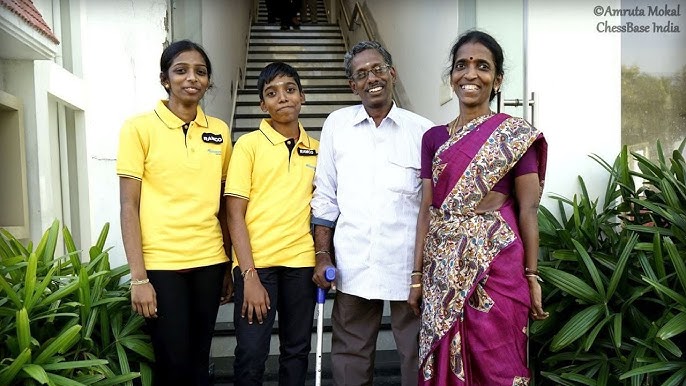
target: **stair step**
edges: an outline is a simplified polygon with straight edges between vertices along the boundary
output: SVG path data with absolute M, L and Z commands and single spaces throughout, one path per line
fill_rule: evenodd
M 306 89 L 304 90 L 306 97 L 306 104 L 317 102 L 331 103 L 334 104 L 344 102 L 352 104 L 359 104 L 359 97 L 351 92 L 350 88 L 346 89 L 327 90 L 321 89 Z M 260 101 L 256 89 L 251 89 L 247 90 L 239 90 L 237 103 L 244 104 L 252 104 L 259 105 Z
M 341 108 L 353 105 L 350 103 L 345 104 L 341 103 L 342 104 L 318 104 L 314 105 L 310 104 L 306 104 L 302 105 L 300 115 L 301 118 L 307 116 L 314 115 L 319 116 L 323 115 L 327 116 L 332 112 Z M 247 105 L 245 106 L 237 106 L 235 117 L 258 116 L 268 116 L 263 112 L 262 112 L 259 106 L 253 105 Z
M 307 90 L 313 88 L 326 88 L 330 89 L 335 88 L 341 88 L 349 90 L 350 88 L 347 78 L 343 77 L 322 77 L 318 78 L 301 78 L 301 84 L 304 90 Z M 253 89 L 257 87 L 257 77 L 246 77 L 245 87 L 246 89 L 253 88 Z
M 233 322 L 228 322 L 216 323 L 214 332 L 215 336 L 235 336 L 235 326 Z M 382 316 L 381 325 L 381 329 L 387 330 L 391 328 L 391 316 Z M 332 322 L 330 318 L 327 317 L 323 319 L 323 332 L 331 332 L 332 328 Z M 275 320 L 272 330 L 273 335 L 278 333 L 278 320 Z M 312 332 L 316 334 L 317 330 L 317 319 L 313 318 Z
M 248 53 L 248 61 L 256 60 L 259 61 L 282 61 L 287 62 L 299 60 L 318 61 L 343 61 L 344 53 L 342 52 L 338 53 L 320 52 L 322 53 L 314 52 L 300 52 L 288 53 L 277 52 L 273 53 Z
M 326 77 L 335 78 L 344 78 L 347 82 L 347 78 L 344 70 L 341 65 L 341 68 L 324 69 L 318 68 L 306 68 L 296 69 L 301 79 L 302 80 L 310 78 L 322 78 Z M 248 69 L 246 72 L 246 78 L 257 78 L 259 75 L 262 69 Z
M 267 28 L 274 28 L 270 30 L 251 32 L 250 38 L 264 38 L 277 39 L 281 38 L 286 39 L 301 39 L 305 40 L 309 38 L 311 39 L 324 38 L 340 38 L 341 34 L 340 30 L 330 30 L 316 29 L 316 27 L 303 26 L 300 30 L 280 30 L 278 26 L 267 26 Z
M 284 36 L 278 39 L 268 38 L 257 38 L 253 36 L 250 40 L 250 47 L 257 46 L 268 45 L 272 46 L 283 45 L 301 45 L 305 46 L 312 45 L 344 45 L 344 42 L 342 38 L 321 38 L 317 35 L 307 39 L 302 39 L 292 38 L 289 36 Z
M 374 385 L 400 385 L 400 360 L 397 351 L 393 350 L 377 350 L 375 359 L 374 378 Z M 215 386 L 233 383 L 233 367 L 234 357 L 213 357 Z M 264 379 L 264 385 L 278 384 L 278 356 L 271 355 L 267 358 Z M 331 358 L 329 353 L 323 353 L 322 358 L 322 372 L 321 377 L 323 385 L 331 385 Z M 313 385 L 315 377 L 316 358 L 316 354 L 310 354 L 308 364 L 308 373 L 306 385 Z
M 272 53 L 276 54 L 279 53 L 288 53 L 286 54 L 294 53 L 298 54 L 305 53 L 320 53 L 343 54 L 346 52 L 345 48 L 342 44 L 338 45 L 303 44 L 294 45 L 288 44 L 282 44 L 276 45 L 272 44 L 268 45 L 250 45 L 249 54 Z
M 344 69 L 342 56 L 340 60 L 318 61 L 311 61 L 298 59 L 289 61 L 288 64 L 295 68 L 298 71 L 308 69 L 319 70 Z M 246 70 L 254 70 L 261 71 L 265 66 L 274 61 L 275 60 L 252 60 L 247 63 Z

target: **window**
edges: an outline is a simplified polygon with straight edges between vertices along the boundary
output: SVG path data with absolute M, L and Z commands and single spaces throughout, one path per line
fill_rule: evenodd
M 20 99 L 0 90 L 0 227 L 4 228 L 20 239 L 29 237 L 28 210 L 28 194 L 26 180 L 26 169 L 23 121 L 22 123 L 23 111 Z

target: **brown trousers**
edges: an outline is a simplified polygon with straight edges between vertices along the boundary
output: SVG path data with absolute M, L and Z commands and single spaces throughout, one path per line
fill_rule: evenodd
M 380 327 L 384 304 L 384 300 L 369 300 L 356 296 L 343 293 L 338 291 L 335 298 L 332 313 L 332 326 L 333 332 L 331 353 L 333 381 L 335 386 L 371 386 L 373 382 L 374 365 L 377 339 Z M 406 301 L 391 301 L 391 325 L 400 360 L 402 386 L 418 385 L 418 338 L 420 318 L 414 315 Z

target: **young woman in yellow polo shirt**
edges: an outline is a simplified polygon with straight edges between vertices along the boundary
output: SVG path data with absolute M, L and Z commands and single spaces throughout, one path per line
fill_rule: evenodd
M 208 373 L 211 339 L 221 296 L 226 301 L 231 294 L 232 284 L 227 254 L 230 246 L 221 196 L 231 151 L 231 142 L 227 125 L 217 118 L 206 116 L 198 104 L 211 84 L 212 65 L 203 48 L 187 39 L 170 44 L 163 52 L 160 61 L 160 80 L 170 98 L 159 102 L 154 110 L 129 119 L 121 129 L 117 167 L 120 183 L 121 223 L 123 242 L 131 273 L 131 296 L 133 309 L 147 319 L 156 359 L 154 377 L 155 385 L 181 385 L 208 386 L 210 382 Z

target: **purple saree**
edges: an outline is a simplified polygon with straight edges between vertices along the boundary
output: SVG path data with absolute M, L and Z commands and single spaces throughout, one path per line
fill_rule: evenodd
M 432 162 L 433 200 L 429 230 L 425 240 L 423 275 L 423 303 L 420 336 L 420 360 L 419 385 L 517 385 L 528 385 L 530 377 L 526 359 L 527 324 L 530 305 L 529 288 L 524 273 L 524 249 L 520 237 L 515 205 L 512 193 L 500 209 L 482 214 L 475 213 L 476 207 L 497 182 L 507 174 L 531 146 L 536 147 L 539 180 L 542 190 L 546 166 L 547 146 L 541 133 L 522 119 L 499 114 L 476 118 L 438 148 Z

